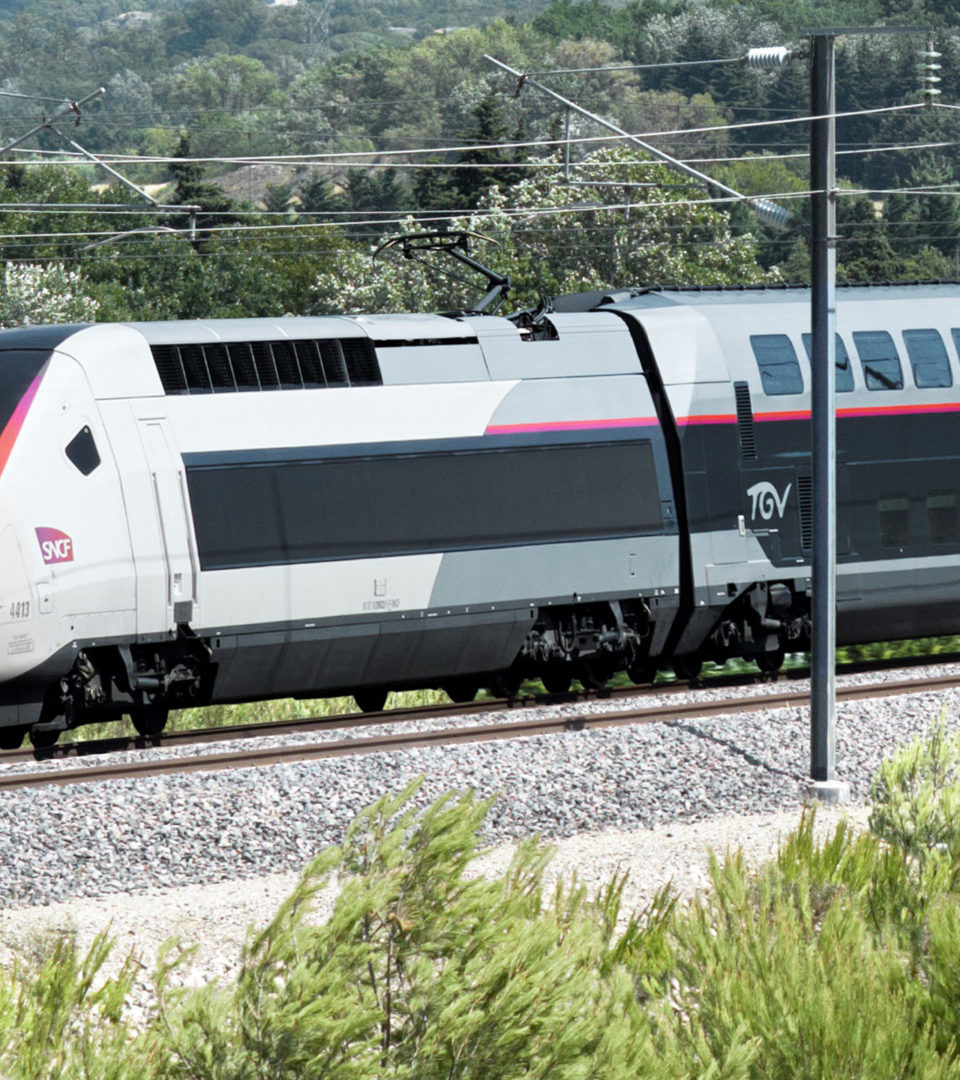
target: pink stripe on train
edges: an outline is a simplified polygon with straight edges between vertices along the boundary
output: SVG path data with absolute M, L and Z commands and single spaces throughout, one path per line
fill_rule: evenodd
M 485 433 L 495 435 L 560 431 L 571 431 L 658 426 L 657 417 L 627 417 L 619 418 L 567 421 L 551 421 L 531 423 L 490 425 L 486 428 Z

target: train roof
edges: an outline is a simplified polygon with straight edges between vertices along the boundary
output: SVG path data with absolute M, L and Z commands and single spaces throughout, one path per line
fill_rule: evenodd
M 778 305 L 800 302 L 810 304 L 811 290 L 806 286 L 656 286 L 637 289 L 598 291 L 560 296 L 554 300 L 554 309 L 559 312 L 611 309 L 637 310 L 678 306 L 699 309 Z M 960 300 L 960 282 L 919 282 L 860 285 L 837 285 L 837 305 L 866 302 L 877 303 L 953 299 Z

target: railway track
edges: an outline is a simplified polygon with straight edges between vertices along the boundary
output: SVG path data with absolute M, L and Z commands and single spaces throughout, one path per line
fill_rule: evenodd
M 0 790 L 100 781 L 108 779 L 262 766 L 343 756 L 517 738 L 631 724 L 689 720 L 791 706 L 801 708 L 809 703 L 808 689 L 771 690 L 768 684 L 762 692 L 745 697 L 679 702 L 671 700 L 689 687 L 615 690 L 606 697 L 624 700 L 624 707 L 593 713 L 523 717 L 525 707 L 585 701 L 587 694 L 550 695 L 518 702 L 490 701 L 370 714 L 355 714 L 171 734 L 161 738 L 114 739 L 74 745 L 74 753 L 58 754 L 61 764 L 66 756 L 154 747 L 163 748 L 275 735 L 308 733 L 438 720 L 480 713 L 510 717 L 473 725 L 447 726 L 280 746 L 243 748 L 192 756 L 150 757 L 67 768 L 60 765 L 23 772 L 0 772 Z M 837 702 L 949 689 L 960 687 L 960 673 L 878 683 L 838 687 Z M 34 760 L 34 753 L 21 751 L 0 755 L 0 765 Z M 628 703 L 639 698 L 646 703 L 639 707 Z
M 351 713 L 166 732 L 156 736 L 129 735 L 60 743 L 50 747 L 0 751 L 0 765 L 95 756 L 112 753 L 284 735 L 352 729 L 386 724 L 411 723 L 495 712 L 517 711 L 537 706 L 567 704 L 602 699 L 661 698 L 691 691 L 743 687 L 809 678 L 809 669 L 800 667 L 773 674 L 751 673 L 725 674 L 721 671 L 692 682 L 661 683 L 654 686 L 635 686 L 520 696 L 512 700 L 488 698 L 468 703 L 431 705 L 387 710 L 376 713 Z M 960 663 L 960 652 L 905 658 L 856 662 L 837 666 L 837 675 L 873 673 L 939 664 Z

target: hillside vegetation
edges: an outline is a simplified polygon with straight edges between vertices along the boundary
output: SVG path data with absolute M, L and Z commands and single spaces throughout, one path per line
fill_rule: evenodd
M 750 47 L 799 42 L 799 28 L 821 22 L 929 24 L 942 54 L 942 102 L 960 101 L 960 17 L 951 3 L 853 0 L 838 4 L 711 0 L 521 2 L 501 5 L 304 0 L 293 6 L 269 6 L 261 0 L 195 0 L 131 11 L 115 0 L 39 0 L 0 6 L 2 138 L 15 139 L 56 106 L 17 95 L 80 98 L 103 84 L 106 95 L 58 125 L 64 135 L 104 155 L 125 154 L 121 171 L 168 203 L 202 207 L 192 239 L 187 213 L 136 214 L 143 201 L 82 161 L 0 170 L 0 200 L 5 204 L 94 202 L 104 210 L 5 210 L 0 252 L 14 272 L 6 295 L 24 294 L 0 313 L 0 322 L 45 315 L 30 299 L 39 266 L 78 276 L 71 295 L 96 318 L 305 313 L 355 307 L 354 296 L 376 307 L 454 307 L 473 302 L 478 292 L 446 291 L 401 267 L 369 264 L 369 249 L 409 218 L 435 226 L 447 216 L 495 237 L 503 247 L 487 257 L 523 284 L 518 303 L 562 289 L 680 281 L 694 283 L 802 280 L 807 277 L 806 198 L 789 201 L 800 227 L 785 235 L 768 233 L 743 206 L 700 205 L 707 192 L 643 160 L 641 152 L 603 149 L 595 125 L 573 118 L 572 173 L 562 167 L 563 110 L 548 98 L 515 83 L 483 58 L 487 53 L 525 71 L 665 66 L 542 76 L 566 95 L 744 192 L 785 197 L 808 188 L 805 125 L 755 126 L 805 114 L 809 95 L 807 64 L 801 60 L 769 73 L 736 62 Z M 955 112 L 934 108 L 866 113 L 920 102 L 916 67 L 922 35 L 857 36 L 838 41 L 838 108 L 858 114 L 840 119 L 840 274 L 847 280 L 960 277 L 960 202 L 955 195 Z M 42 131 L 24 146 L 50 153 L 70 149 L 54 131 Z M 558 213 L 547 227 L 543 201 Z M 243 160 L 268 156 L 269 168 Z M 127 215 L 106 207 L 129 202 Z

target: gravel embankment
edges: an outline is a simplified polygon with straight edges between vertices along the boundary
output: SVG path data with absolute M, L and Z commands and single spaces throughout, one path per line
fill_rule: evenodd
M 670 878 L 687 895 L 705 882 L 706 850 L 742 845 L 755 861 L 774 853 L 778 837 L 795 825 L 805 792 L 809 755 L 809 718 L 805 709 L 766 710 L 718 720 L 688 720 L 447 748 L 434 748 L 245 770 L 80 784 L 0 794 L 0 927 L 0 940 L 19 936 L 32 926 L 51 925 L 78 929 L 81 940 L 112 919 L 120 944 L 150 953 L 157 942 L 175 931 L 206 942 L 208 975 L 231 969 L 244 925 L 266 919 L 295 880 L 294 874 L 317 849 L 339 840 L 358 810 L 421 774 L 427 778 L 417 800 L 423 805 L 451 787 L 499 797 L 488 819 L 486 839 L 493 847 L 536 832 L 562 842 L 556 868 L 599 883 L 619 864 L 631 869 L 630 905 L 639 904 Z M 923 733 L 942 712 L 950 726 L 958 725 L 960 690 L 841 705 L 838 718 L 838 773 L 851 784 L 854 818 L 861 824 L 872 770 L 897 745 Z M 833 812 L 822 815 L 825 828 L 837 819 Z M 504 849 L 489 854 L 492 861 L 507 858 Z M 727 690 L 699 693 L 729 697 Z

